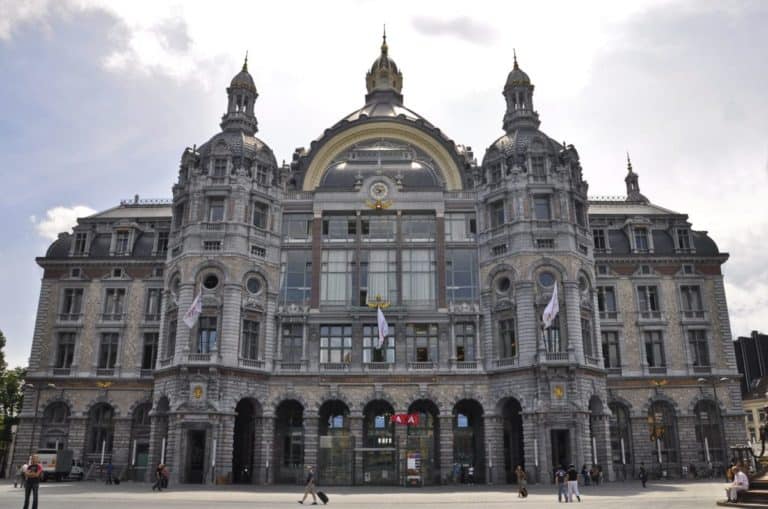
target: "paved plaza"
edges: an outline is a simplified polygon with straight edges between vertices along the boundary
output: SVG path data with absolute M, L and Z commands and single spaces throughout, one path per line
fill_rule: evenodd
M 40 509 L 54 508 L 69 509 L 175 508 L 232 507 L 265 508 L 298 507 L 297 500 L 301 494 L 301 488 L 284 486 L 270 487 L 203 487 L 184 485 L 159 493 L 152 492 L 149 484 L 124 483 L 119 486 L 108 486 L 95 482 L 77 483 L 45 483 L 40 490 Z M 387 488 L 324 488 L 331 498 L 329 506 L 379 509 L 396 507 L 405 508 L 413 507 L 426 508 L 448 507 L 452 509 L 477 508 L 500 508 L 518 504 L 527 507 L 551 507 L 558 502 L 554 485 L 539 485 L 530 487 L 530 496 L 525 500 L 517 498 L 515 487 L 506 485 L 456 489 L 452 487 L 419 489 Z M 645 491 L 636 483 L 612 483 L 595 487 L 582 487 L 582 505 L 591 507 L 631 509 L 696 508 L 715 507 L 715 501 L 723 498 L 722 482 L 667 482 L 650 485 Z M 23 491 L 4 482 L 0 488 L 0 509 L 23 507 Z

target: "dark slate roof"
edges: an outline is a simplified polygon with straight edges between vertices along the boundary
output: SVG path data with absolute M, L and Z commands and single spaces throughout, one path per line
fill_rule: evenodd
M 133 256 L 138 257 L 151 257 L 154 244 L 154 233 L 140 233 L 134 244 Z
M 539 143 L 542 150 L 545 154 L 555 155 L 559 154 L 563 146 L 536 128 L 522 127 L 500 137 L 487 149 L 483 161 L 484 165 L 489 159 L 495 159 L 500 156 L 505 158 L 519 154 L 526 154 L 534 144 Z
M 61 235 L 50 245 L 46 253 L 46 257 L 56 259 L 63 258 L 67 258 L 69 255 L 71 244 L 73 237 L 69 233 Z
M 108 257 L 111 243 L 111 234 L 97 234 L 91 243 L 90 256 L 93 257 Z
M 700 231 L 691 231 L 695 248 L 696 250 L 696 254 L 702 256 L 715 256 L 721 254 L 714 240 L 709 237 L 706 232 Z
M 199 155 L 206 156 L 210 155 L 219 142 L 223 142 L 227 147 L 228 153 L 236 156 L 251 157 L 258 155 L 276 168 L 277 164 L 274 154 L 269 146 L 258 138 L 239 131 L 223 131 L 215 135 L 209 140 L 198 148 Z
M 654 253 L 658 255 L 674 255 L 675 253 L 674 241 L 667 231 L 661 230 L 652 230 L 651 232 L 653 241 Z
M 630 254 L 630 245 L 629 240 L 623 230 L 608 230 L 609 243 L 612 254 Z

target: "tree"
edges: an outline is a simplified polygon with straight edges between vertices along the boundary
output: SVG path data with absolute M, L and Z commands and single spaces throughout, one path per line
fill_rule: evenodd
M 6 363 L 4 350 L 6 343 L 6 339 L 2 331 L 0 329 L 0 375 L 6 370 L 7 365 Z

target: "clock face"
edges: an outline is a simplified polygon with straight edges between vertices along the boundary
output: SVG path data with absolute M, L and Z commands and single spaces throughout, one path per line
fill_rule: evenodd
M 388 194 L 388 189 L 387 185 L 383 182 L 375 182 L 370 186 L 369 193 L 372 198 L 376 200 L 383 200 Z

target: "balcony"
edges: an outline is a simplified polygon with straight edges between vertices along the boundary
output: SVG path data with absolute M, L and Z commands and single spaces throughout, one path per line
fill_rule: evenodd
M 599 317 L 601 320 L 608 321 L 619 321 L 619 316 L 620 316 L 618 311 L 600 311 L 599 313 Z
M 53 368 L 52 372 L 53 376 L 70 376 L 71 372 L 71 368 L 67 367 L 65 368 Z
M 170 366 L 173 360 L 173 356 L 170 357 L 165 359 L 161 359 L 160 362 L 160 367 L 166 367 Z
M 115 374 L 115 368 L 97 368 L 96 371 L 96 375 L 99 376 L 114 376 Z
M 139 370 L 139 376 L 142 378 L 151 378 L 153 375 L 153 369 L 149 368 L 143 368 Z
M 119 322 L 123 320 L 124 314 L 122 313 L 103 313 L 102 316 L 102 321 L 107 322 Z
M 585 358 L 586 363 L 589 365 L 595 366 L 599 367 L 601 362 L 600 363 L 601 359 L 597 357 L 586 355 Z
M 453 367 L 457 370 L 477 370 L 478 366 L 477 361 L 456 361 Z
M 158 313 L 148 313 L 144 315 L 144 321 L 147 322 L 159 322 L 160 318 L 160 314 Z
M 371 372 L 388 372 L 394 370 L 394 364 L 387 362 L 370 362 L 368 363 L 363 363 L 363 367 L 364 371 Z
M 211 353 L 191 353 L 189 354 L 188 355 L 188 361 L 191 362 L 210 362 L 211 358 Z
M 708 321 L 708 313 L 703 310 L 681 310 L 681 320 L 684 322 L 703 322 Z
M 59 322 L 79 322 L 82 317 L 82 313 L 60 313 L 57 318 Z
M 569 358 L 568 352 L 545 352 L 545 360 L 549 362 L 568 362 Z
M 508 357 L 510 358 L 505 358 L 494 360 L 494 367 L 499 368 L 503 368 L 517 366 L 519 365 L 519 357 Z
M 431 370 L 435 369 L 435 364 L 431 361 L 419 361 L 415 362 L 409 362 L 408 365 L 409 370 Z
M 313 197 L 313 192 L 297 191 L 288 191 L 284 193 L 284 200 L 289 201 L 312 201 Z
M 281 371 L 301 371 L 303 363 L 301 362 L 280 362 L 279 366 Z
M 663 315 L 661 311 L 651 310 L 647 310 L 643 311 L 640 311 L 638 314 L 640 320 L 651 321 L 658 321 L 663 320 Z
M 711 366 L 700 366 L 694 365 L 693 368 L 693 372 L 697 374 L 707 374 L 711 373 Z
M 320 371 L 331 372 L 344 372 L 349 370 L 349 364 L 345 363 L 322 363 L 319 365 Z
M 665 366 L 649 366 L 648 369 L 649 374 L 666 374 L 667 372 L 667 367 Z
M 248 359 L 241 358 L 239 361 L 239 366 L 243 367 L 263 370 L 265 366 L 265 361 L 256 359 Z

